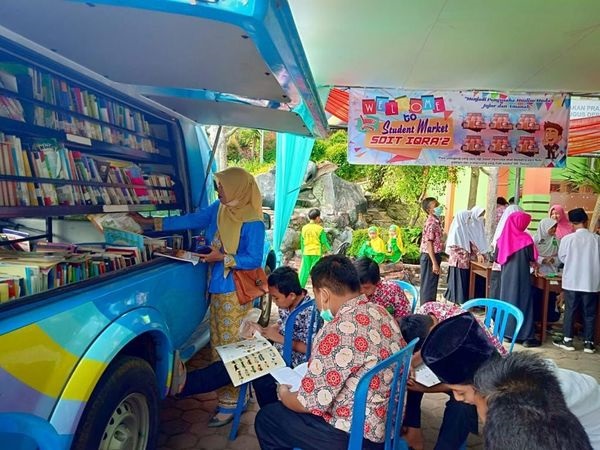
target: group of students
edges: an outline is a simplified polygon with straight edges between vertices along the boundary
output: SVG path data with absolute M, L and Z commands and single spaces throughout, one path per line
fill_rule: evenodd
M 576 208 L 566 213 L 560 205 L 551 206 L 548 217 L 541 221 L 534 236 L 526 232 L 532 218 L 518 206 L 498 198 L 498 208 L 501 213 L 490 246 L 486 240 L 483 218 L 486 212 L 479 207 L 457 213 L 451 224 L 445 246 L 445 252 L 449 257 L 448 288 L 445 295 L 447 300 L 461 304 L 468 299 L 470 261 L 476 259 L 481 260 L 488 259 L 493 262 L 491 280 L 490 297 L 506 301 L 516 306 L 524 313 L 525 321 L 518 334 L 514 336 L 514 322 L 509 322 L 505 338 L 510 339 L 514 338 L 528 348 L 542 345 L 535 337 L 534 330 L 536 312 L 541 309 L 541 293 L 531 288 L 531 273 L 555 276 L 563 265 L 562 286 L 565 308 L 563 331 L 564 339 L 555 344 L 566 350 L 574 350 L 573 339 L 573 322 L 575 312 L 582 306 L 584 321 L 584 352 L 595 353 L 593 332 L 600 289 L 600 236 L 587 230 L 588 216 L 582 208 Z M 421 300 L 432 301 L 436 299 L 443 245 L 440 206 L 435 198 L 426 198 L 422 205 L 428 216 L 424 228 L 421 249 Z M 552 295 L 550 312 L 552 321 L 558 320 L 559 314 Z
M 549 448 L 534 441 L 560 443 L 550 448 L 593 448 L 600 448 L 600 389 L 594 379 L 572 372 L 561 378 L 561 370 L 530 356 L 523 356 L 525 368 L 519 368 L 514 356 L 496 357 L 502 348 L 488 343 L 489 337 L 470 313 L 464 313 L 455 305 L 425 304 L 415 317 L 402 290 L 396 284 L 381 280 L 377 263 L 369 259 L 360 259 L 354 263 L 344 256 L 333 255 L 318 259 L 309 271 L 314 293 L 314 305 L 325 323 L 314 338 L 308 370 L 297 392 L 291 392 L 287 386 L 278 386 L 270 375 L 254 381 L 258 401 L 261 407 L 255 421 L 256 434 L 262 449 L 341 449 L 347 447 L 352 416 L 354 395 L 358 380 L 373 366 L 399 350 L 414 336 L 422 338 L 423 345 L 414 359 L 415 364 L 421 359 L 445 384 L 437 388 L 452 395 L 446 411 L 456 411 L 460 414 L 445 413 L 436 448 L 459 448 L 454 443 L 463 439 L 474 426 L 473 407 L 487 420 L 483 433 L 487 448 Z M 227 372 L 213 348 L 239 340 L 240 323 L 252 305 L 239 303 L 232 271 L 258 268 L 262 262 L 264 237 L 260 193 L 253 177 L 241 168 L 231 168 L 216 174 L 218 200 L 203 210 L 183 216 L 162 219 L 134 216 L 143 228 L 160 230 L 205 229 L 211 252 L 202 256 L 201 261 L 210 265 L 208 289 L 210 295 L 212 366 L 188 373 L 185 384 L 185 367 L 173 375 L 182 386 L 180 397 L 218 389 L 219 408 L 209 422 L 210 427 L 224 426 L 233 419 L 227 408 L 236 405 L 239 392 L 231 384 Z M 264 328 L 255 329 L 279 346 L 283 342 L 286 319 L 294 309 L 311 299 L 293 269 L 281 267 L 269 276 L 269 291 L 280 308 L 278 323 Z M 392 376 L 387 371 L 373 383 L 368 397 L 363 448 L 383 448 L 387 404 Z M 441 235 L 437 236 L 440 211 L 437 202 L 426 201 L 429 217 L 424 234 L 424 247 L 431 262 L 431 273 L 438 273 Z M 293 334 L 293 364 L 304 359 L 311 307 L 296 319 Z M 405 438 L 411 442 L 420 426 L 420 397 L 411 395 L 407 402 Z M 413 379 L 409 387 L 410 392 L 425 392 Z M 523 433 L 507 432 L 506 427 L 518 427 Z M 526 445 L 516 438 L 536 437 Z M 581 245 L 574 239 L 564 250 Z M 578 231 L 572 234 L 578 238 L 588 236 Z M 566 237 L 558 250 L 561 257 Z M 562 443 L 568 433 L 569 445 Z M 539 412 L 553 412 L 550 417 Z M 597 273 L 589 279 L 599 280 Z
M 302 256 L 300 271 L 300 284 L 305 287 L 312 269 L 322 256 L 331 250 L 331 246 L 329 242 L 325 231 L 322 225 L 321 214 L 320 209 L 314 208 L 308 212 L 309 223 L 302 227 L 300 237 L 300 248 Z M 397 225 L 393 224 L 388 227 L 388 239 L 387 244 L 380 235 L 380 231 L 378 227 L 372 226 L 367 229 L 368 239 L 363 243 L 358 252 L 358 258 L 367 257 L 379 264 L 386 262 L 395 263 L 400 262 L 405 251 L 403 242 L 401 229 Z
M 419 338 L 412 362 L 413 368 L 424 363 L 442 380 L 440 384 L 428 388 L 416 382 L 411 374 L 407 394 L 402 436 L 416 450 L 424 448 L 421 430 L 421 398 L 427 392 L 444 392 L 449 396 L 435 449 L 458 449 L 471 432 L 477 432 L 478 417 L 485 422 L 483 433 L 486 449 L 600 448 L 600 387 L 592 377 L 558 368 L 551 362 L 527 353 L 508 355 L 501 343 L 470 313 L 451 303 L 425 302 L 414 315 L 408 300 L 396 283 L 381 280 L 378 264 L 367 257 L 353 261 L 343 256 L 332 255 L 321 258 L 311 271 L 315 305 L 324 323 L 315 336 L 307 372 L 297 392 L 291 392 L 287 386 L 278 386 L 271 376 L 267 375 L 253 382 L 260 409 L 255 420 L 255 430 L 261 449 L 345 449 L 348 443 L 355 391 L 359 378 L 378 362 L 400 350 L 412 339 Z M 301 287 L 296 270 L 280 266 L 269 276 L 269 290 L 279 308 L 280 319 L 276 325 L 257 329 L 276 344 L 283 343 L 286 319 L 295 308 L 312 299 Z M 384 373 L 373 383 L 368 397 L 363 448 L 383 449 L 387 401 L 391 384 L 391 373 Z M 223 364 L 215 361 L 210 367 L 190 372 L 182 396 L 211 391 L 230 382 Z M 297 317 L 293 330 L 293 366 L 303 361 L 312 311 L 310 306 Z
M 380 235 L 379 227 L 371 226 L 367 229 L 368 237 L 359 250 L 358 257 L 367 257 L 373 260 L 379 264 L 386 262 L 395 263 L 401 261 L 402 257 L 405 252 L 405 248 L 403 243 L 401 230 L 397 225 L 393 224 L 388 227 L 388 240 L 387 244 Z

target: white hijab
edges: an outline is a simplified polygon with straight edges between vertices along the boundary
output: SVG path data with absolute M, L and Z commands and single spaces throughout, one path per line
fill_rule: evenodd
M 455 216 L 452 222 L 448 233 L 448 237 L 446 243 L 446 253 L 449 253 L 450 247 L 455 246 L 462 248 L 469 252 L 470 252 L 470 246 L 471 238 L 469 230 L 469 225 L 470 211 L 460 211 Z
M 556 226 L 557 221 L 551 218 L 542 219 L 534 236 L 534 241 L 540 256 L 545 257 L 553 257 L 558 249 L 556 240 L 554 236 L 550 236 L 548 232 L 552 227 Z
M 496 229 L 492 239 L 491 246 L 495 248 L 497 242 L 505 226 L 507 220 L 510 215 L 518 211 L 523 211 L 522 208 L 517 205 L 509 205 L 504 211 L 499 221 Z
M 480 253 L 487 253 L 488 249 L 488 245 L 485 233 L 485 228 L 483 220 L 480 216 L 484 213 L 484 209 L 478 206 L 476 206 L 469 210 L 470 215 L 469 220 L 469 226 L 470 238 L 473 243 L 478 249 Z

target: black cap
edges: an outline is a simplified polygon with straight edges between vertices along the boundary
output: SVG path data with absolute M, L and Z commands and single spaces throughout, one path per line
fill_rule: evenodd
M 436 375 L 443 382 L 449 384 L 471 384 L 475 374 L 479 367 L 491 357 L 499 353 L 489 339 L 483 328 L 470 312 L 465 313 L 446 319 L 435 326 L 425 340 L 421 349 L 421 354 L 423 361 Z
M 568 213 L 568 218 L 571 223 L 577 223 L 577 224 L 586 222 L 588 220 L 588 216 L 584 209 L 582 208 L 577 208 L 570 210 Z

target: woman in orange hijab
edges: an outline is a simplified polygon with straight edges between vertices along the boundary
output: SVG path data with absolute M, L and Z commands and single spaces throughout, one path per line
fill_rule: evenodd
M 152 224 L 157 231 L 192 229 L 205 229 L 206 242 L 212 247 L 212 251 L 201 258 L 203 262 L 209 263 L 208 291 L 210 295 L 210 338 L 213 362 L 220 359 L 215 349 L 218 346 L 239 341 L 239 331 L 242 320 L 252 306 L 251 302 L 240 306 L 236 293 L 232 269 L 250 270 L 261 267 L 264 249 L 265 229 L 262 219 L 262 198 L 254 177 L 244 169 L 233 167 L 215 174 L 219 199 L 203 210 L 178 217 L 159 219 L 137 219 L 145 228 Z M 230 385 L 218 391 L 219 403 L 219 411 L 209 422 L 209 427 L 216 427 L 228 424 L 233 418 L 231 411 L 236 406 L 239 390 Z

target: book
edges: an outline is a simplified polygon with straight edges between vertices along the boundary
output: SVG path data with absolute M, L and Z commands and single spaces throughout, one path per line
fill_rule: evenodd
M 431 369 L 424 364 L 420 364 L 415 370 L 415 381 L 424 386 L 429 387 L 433 386 L 442 382 L 439 379 Z
M 291 386 L 290 391 L 295 393 L 299 388 L 308 368 L 308 363 L 306 362 L 297 366 L 293 369 L 289 367 L 277 368 L 271 371 L 270 373 L 276 380 L 279 384 L 283 384 Z
M 86 216 L 98 230 L 103 233 L 105 228 L 110 228 L 128 232 L 140 234 L 143 231 L 141 226 L 127 213 L 113 213 L 109 214 L 91 214 Z
M 6 237 L 8 241 L 9 240 L 17 240 L 29 237 L 29 233 L 11 229 L 7 228 L 2 228 L 2 235 Z M 30 241 L 22 241 L 17 243 L 13 244 L 13 248 L 14 247 L 25 252 L 31 252 Z
M 285 367 L 285 363 L 280 353 L 268 340 L 255 332 L 255 337 L 251 339 L 247 339 L 236 343 L 216 347 L 216 350 L 220 356 L 232 381 L 232 385 L 237 386 L 270 373 L 275 369 Z
M 119 246 L 136 247 L 142 252 L 144 251 L 144 239 L 142 235 L 135 233 L 112 228 L 104 227 L 104 236 L 106 244 L 115 246 Z
M 190 263 L 195 266 L 200 262 L 200 258 L 202 255 L 192 252 L 184 250 L 178 249 L 165 249 L 158 252 L 154 252 L 154 256 L 159 256 Z

